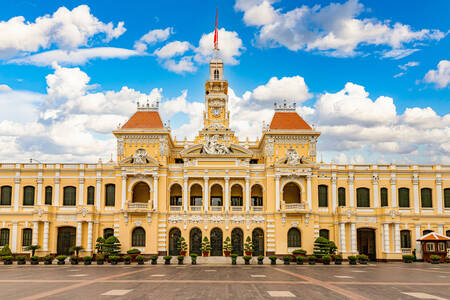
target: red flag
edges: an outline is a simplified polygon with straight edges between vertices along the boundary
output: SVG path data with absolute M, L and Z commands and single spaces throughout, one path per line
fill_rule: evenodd
M 216 15 L 215 24 L 214 41 L 214 49 L 217 50 L 218 50 L 218 37 L 217 20 L 218 14 L 218 10 L 216 7 Z

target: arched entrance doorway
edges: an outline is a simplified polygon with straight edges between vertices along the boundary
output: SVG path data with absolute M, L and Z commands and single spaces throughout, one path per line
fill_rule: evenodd
M 369 228 L 359 228 L 357 231 L 357 243 L 358 251 L 360 254 L 364 254 L 368 256 L 370 260 L 376 260 L 376 246 L 375 242 L 376 240 L 375 233 L 375 229 Z
M 253 253 L 254 256 L 264 255 L 264 233 L 262 229 L 258 228 L 255 228 L 252 233 Z
M 181 231 L 177 228 L 172 228 L 169 233 L 169 255 L 175 256 L 179 254 L 178 245 L 178 240 L 180 239 L 181 235 Z
M 70 253 L 69 249 L 74 246 L 75 246 L 76 234 L 76 229 L 73 227 L 59 227 L 58 229 L 57 246 L 57 253 L 60 254 L 65 255 L 69 255 Z
M 283 200 L 284 200 L 286 204 L 290 204 L 301 203 L 301 192 L 299 187 L 296 183 L 292 182 L 289 182 L 284 186 L 283 191 Z
M 148 203 L 148 202 L 150 199 L 150 189 L 148 185 L 144 182 L 138 182 L 138 183 L 134 185 L 133 189 L 132 193 L 133 192 L 132 202 L 135 203 Z
M 241 256 L 243 255 L 243 233 L 241 229 L 239 228 L 234 228 L 232 231 L 231 236 L 232 248 L 232 253 Z
M 201 230 L 197 228 L 193 228 L 190 232 L 190 246 L 189 244 L 190 250 L 190 254 L 192 254 L 194 253 L 198 255 L 201 255 L 201 250 L 202 234 Z
M 222 249 L 223 251 L 223 234 L 221 229 L 219 228 L 214 228 L 211 232 L 210 236 L 211 250 L 211 256 L 222 256 L 223 254 Z

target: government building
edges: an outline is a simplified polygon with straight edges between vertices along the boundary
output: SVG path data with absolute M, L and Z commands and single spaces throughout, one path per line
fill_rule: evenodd
M 41 245 L 36 255 L 67 254 L 71 245 L 83 246 L 82 256 L 93 254 L 97 237 L 117 236 L 122 244 L 122 252 L 136 247 L 146 254 L 177 254 L 176 243 L 181 235 L 187 241 L 190 253 L 200 253 L 201 240 L 206 236 L 211 241 L 211 256 L 223 256 L 223 241 L 228 237 L 232 240 L 233 252 L 242 255 L 245 239 L 250 236 L 255 246 L 254 255 L 283 255 L 300 248 L 312 253 L 314 240 L 321 235 L 334 242 L 344 257 L 361 253 L 378 260 L 395 260 L 421 246 L 416 240 L 430 231 L 450 236 L 450 165 L 346 165 L 319 163 L 316 156 L 316 146 L 320 133 L 305 122 L 297 113 L 294 106 L 283 104 L 275 105 L 273 117 L 256 141 L 241 141 L 231 128 L 228 98 L 228 83 L 224 78 L 223 62 L 217 55 L 209 62 L 210 76 L 205 85 L 205 103 L 202 128 L 193 140 L 174 140 L 170 129 L 160 118 L 158 104 L 138 104 L 137 110 L 124 125 L 113 132 L 117 140 L 117 158 L 115 162 L 81 163 L 0 163 L 0 245 L 9 244 L 13 253 L 24 253 L 27 245 Z

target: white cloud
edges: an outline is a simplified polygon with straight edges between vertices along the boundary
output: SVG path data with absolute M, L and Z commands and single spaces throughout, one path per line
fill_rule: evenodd
M 191 73 L 196 71 L 197 69 L 192 60 L 192 56 L 187 56 L 180 58 L 178 61 L 171 59 L 164 61 L 163 66 L 170 71 L 180 74 L 182 74 L 186 72 L 190 72 Z
M 385 50 L 383 56 L 397 59 L 409 55 L 418 49 L 405 49 L 406 45 L 414 41 L 439 40 L 446 36 L 442 31 L 425 29 L 415 31 L 410 26 L 399 23 L 392 24 L 388 21 L 381 21 L 374 18 L 366 19 L 357 18 L 364 10 L 364 6 L 356 0 L 349 0 L 344 3 L 332 3 L 327 6 L 321 7 L 317 5 L 310 7 L 304 5 L 285 12 L 281 9 L 274 9 L 272 4 L 277 1 L 257 0 L 236 0 L 235 10 L 244 12 L 244 22 L 249 26 L 258 26 L 258 31 L 256 37 L 256 43 L 262 46 L 275 47 L 283 46 L 293 51 L 303 50 L 308 51 L 316 51 L 333 56 L 347 57 L 356 55 L 365 51 L 364 47 L 369 45 L 383 47 Z
M 450 61 L 446 60 L 442 60 L 438 63 L 437 70 L 431 70 L 427 72 L 424 78 L 424 81 L 428 83 L 433 83 L 439 88 L 444 88 L 448 86 L 450 82 Z
M 135 42 L 134 48 L 138 51 L 141 52 L 145 52 L 147 49 L 148 45 L 150 45 L 167 40 L 171 34 L 173 34 L 173 27 L 169 27 L 165 29 L 157 29 L 151 30 L 140 38 L 139 40 Z
M 53 15 L 47 15 L 37 18 L 34 23 L 29 22 L 22 16 L 14 17 L 7 21 L 0 22 L 0 58 L 10 58 L 22 53 L 36 52 L 42 49 L 47 49 L 54 45 L 62 49 L 75 49 L 83 46 L 87 46 L 89 41 L 96 35 L 101 34 L 105 35 L 104 41 L 107 42 L 122 35 L 125 32 L 124 23 L 120 21 L 116 27 L 111 23 L 103 23 L 90 13 L 90 8 L 86 5 L 81 5 L 71 10 L 61 6 Z
M 254 89 L 252 95 L 255 100 L 267 101 L 271 101 L 272 104 L 274 100 L 275 101 L 285 100 L 290 101 L 296 101 L 300 103 L 310 98 L 311 96 L 306 85 L 303 77 L 299 76 L 295 76 L 291 77 L 284 77 L 280 79 L 276 77 L 272 77 L 265 85 L 261 85 Z
M 402 65 L 399 65 L 398 67 L 403 70 L 405 71 L 411 67 L 419 66 L 419 62 L 413 61 L 406 63 Z
M 9 86 L 4 84 L 0 84 L 0 93 L 7 92 L 13 91 L 12 90 Z
M 184 42 L 179 41 L 175 41 L 167 44 L 161 48 L 155 50 L 153 54 L 157 56 L 158 58 L 162 59 L 166 59 L 182 55 L 187 51 L 192 48 L 192 46 L 189 42 L 183 41 Z

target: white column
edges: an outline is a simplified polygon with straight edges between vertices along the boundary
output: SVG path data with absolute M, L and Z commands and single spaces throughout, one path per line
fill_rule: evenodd
M 438 213 L 441 214 L 443 213 L 443 208 L 442 189 L 442 180 L 440 174 L 437 175 L 436 184 L 436 193 L 437 205 Z
M 357 253 L 357 249 L 356 232 L 356 228 L 355 223 L 351 223 L 351 249 L 352 253 Z
M 159 192 L 158 187 L 159 176 L 158 175 L 154 175 L 153 178 L 153 208 L 154 210 L 158 210 L 158 196 Z
M 78 221 L 77 223 L 76 238 L 76 246 L 81 246 L 82 242 L 82 221 Z
M 49 232 L 49 221 L 44 221 L 44 230 L 43 247 L 43 251 L 48 251 Z
M 276 181 L 275 182 L 276 187 L 275 188 L 276 198 L 275 196 L 276 202 L 276 211 L 280 211 L 280 176 L 278 175 L 276 175 L 275 178 Z
M 53 205 L 55 206 L 59 206 L 59 202 L 60 188 L 60 178 L 55 178 L 54 183 L 54 200 Z
M 125 209 L 126 197 L 127 187 L 126 189 L 127 177 L 124 173 L 122 176 L 121 199 L 121 209 Z
M 311 179 L 312 177 L 309 173 L 307 176 L 307 199 L 308 209 L 311 210 L 312 210 L 312 188 Z
M 250 180 L 247 176 L 245 179 L 245 208 L 247 212 L 250 210 L 250 188 L 249 186 Z
M 43 180 L 42 178 L 38 178 L 37 181 L 37 203 L 35 204 L 39 205 L 42 205 L 42 186 Z
M 16 253 L 17 251 L 17 231 L 18 223 L 16 220 L 15 222 L 13 222 L 12 233 L 11 248 L 10 246 L 12 253 Z
M 415 241 L 416 255 L 417 259 L 422 259 L 423 257 L 422 249 L 421 246 L 421 242 L 416 240 L 421 237 L 421 231 L 420 224 L 416 224 L 415 227 Z
M 38 231 L 39 225 L 38 221 L 33 221 L 33 225 L 32 238 L 32 245 L 38 245 Z
M 379 197 L 378 180 L 378 176 L 375 174 L 374 173 L 372 182 L 373 188 L 373 202 L 374 208 L 378 208 L 379 206 Z
M 392 173 L 390 182 L 391 184 L 391 196 L 392 202 L 391 200 L 391 205 L 393 208 L 397 208 L 398 206 L 397 198 L 397 194 L 396 181 L 395 174 L 393 174 Z
M 225 211 L 228 212 L 230 207 L 229 187 L 229 177 L 226 177 L 224 178 L 225 182 L 225 190 L 224 195 L 225 199 L 224 204 L 225 202 Z
M 14 211 L 18 211 L 20 198 L 20 178 L 18 177 L 17 176 L 14 180 L 15 185 L 14 186 Z
M 389 225 L 388 223 L 384 223 L 383 226 L 383 249 L 385 253 L 389 253 L 390 251 L 390 238 Z
M 78 205 L 83 205 L 84 197 L 84 180 L 85 182 L 84 178 L 80 178 L 79 180 L 79 184 L 78 199 Z
M 399 223 L 395 223 L 394 226 L 394 230 L 395 248 L 395 252 L 397 253 L 401 253 L 400 236 L 400 225 Z
M 96 207 L 97 211 L 100 211 L 101 209 L 101 178 L 98 178 L 97 176 L 96 183 Z
M 353 174 L 349 174 L 348 184 L 349 192 L 349 197 L 350 207 L 355 207 L 354 194 L 354 181 Z
M 331 187 L 332 201 L 332 210 L 334 214 L 336 212 L 337 204 L 337 180 L 336 175 L 334 172 L 332 175 L 331 183 L 332 183 Z
M 439 224 L 438 227 L 438 234 L 443 235 L 444 235 L 444 225 L 443 224 Z
M 204 204 L 204 211 L 206 212 L 208 211 L 209 197 L 209 185 L 208 183 L 209 179 L 208 177 L 204 177 L 204 200 L 203 198 Z
M 418 175 L 416 174 L 414 174 L 413 181 L 413 189 L 414 205 L 414 209 L 415 213 L 419 213 L 420 206 L 419 199 L 419 193 L 418 182 L 419 184 Z
M 340 252 L 344 253 L 345 251 L 346 253 L 346 232 L 345 223 L 340 223 L 339 226 L 340 231 L 339 229 L 340 236 L 339 241 L 340 239 Z
M 184 177 L 183 188 L 183 210 L 186 211 L 188 210 L 188 177 L 186 176 Z
M 89 251 L 92 251 L 93 232 L 93 221 L 88 221 L 88 232 L 87 249 L 85 250 Z

